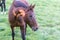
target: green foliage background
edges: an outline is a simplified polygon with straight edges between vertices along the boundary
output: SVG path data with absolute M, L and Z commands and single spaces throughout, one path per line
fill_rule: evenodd
M 35 10 L 36 18 L 39 28 L 38 31 L 35 32 L 33 31 L 28 27 L 27 30 L 26 40 L 60 40 L 60 0 L 28 0 L 30 4 L 33 3 L 31 4 L 36 4 Z M 6 4 L 7 8 L 6 6 L 7 10 L 6 12 L 7 14 L 0 14 L 0 40 L 11 40 L 12 39 L 11 36 L 11 31 L 8 20 L 8 12 L 10 6 L 13 0 L 6 0 Z M 20 29 L 19 28 L 15 28 L 15 32 L 16 36 L 15 34 L 15 40 L 23 40 L 21 38 Z

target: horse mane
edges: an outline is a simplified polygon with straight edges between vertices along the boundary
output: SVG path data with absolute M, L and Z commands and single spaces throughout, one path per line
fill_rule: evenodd
M 23 3 L 19 1 L 15 1 L 14 6 L 16 7 L 20 7 L 27 8 L 27 6 Z

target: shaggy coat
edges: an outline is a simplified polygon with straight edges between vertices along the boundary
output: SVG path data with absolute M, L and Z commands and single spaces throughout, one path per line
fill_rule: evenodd
M 26 0 L 22 1 L 24 0 L 14 0 L 11 6 L 8 14 L 9 14 L 9 21 L 12 32 L 12 40 L 14 40 L 14 33 L 15 35 L 14 31 L 14 27 L 20 27 L 21 32 L 22 40 L 26 40 L 25 37 L 27 25 L 28 24 L 31 29 L 32 27 L 32 30 L 36 31 L 38 29 L 37 25 L 34 14 L 34 10 L 33 10 L 35 6 L 36 5 L 29 5 L 27 1 L 26 3 Z

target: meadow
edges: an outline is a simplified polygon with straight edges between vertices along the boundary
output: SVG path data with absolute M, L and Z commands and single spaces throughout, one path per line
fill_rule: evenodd
M 27 31 L 26 40 L 60 40 L 60 0 L 28 0 L 30 4 L 33 3 L 31 4 L 36 4 L 36 6 L 34 10 L 35 10 L 36 19 L 39 27 L 40 28 L 36 31 L 35 32 L 31 30 L 31 27 L 30 29 L 28 25 Z M 8 11 L 12 2 L 12 0 L 6 0 L 6 7 L 7 9 L 6 14 L 0 14 L 0 40 L 11 40 L 12 39 L 10 25 L 9 27 L 8 16 Z M 19 28 L 15 28 L 15 40 L 22 40 L 21 37 L 20 29 Z

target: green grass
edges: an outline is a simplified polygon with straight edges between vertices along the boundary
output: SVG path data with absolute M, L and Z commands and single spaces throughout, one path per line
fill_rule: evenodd
M 60 0 L 28 0 L 30 4 L 33 3 L 31 4 L 36 4 L 35 10 L 36 18 L 39 28 L 38 31 L 35 32 L 33 31 L 28 27 L 27 30 L 26 40 L 60 40 Z M 12 39 L 11 35 L 11 31 L 8 20 L 8 12 L 10 6 L 12 2 L 11 0 L 6 0 L 7 10 L 6 12 L 7 14 L 0 14 L 0 40 L 11 40 Z M 22 40 L 21 37 L 20 29 L 19 28 L 15 28 L 15 32 L 16 36 L 15 34 L 15 40 Z

